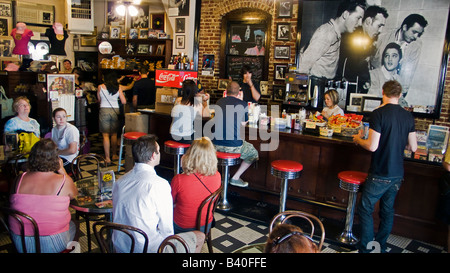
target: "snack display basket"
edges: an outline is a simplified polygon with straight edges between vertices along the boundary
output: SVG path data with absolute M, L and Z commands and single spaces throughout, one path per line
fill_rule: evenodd
M 362 117 L 364 117 L 360 115 L 350 114 L 346 114 L 343 116 L 334 116 L 328 120 L 328 127 L 333 129 L 334 133 L 333 134 L 338 136 L 351 137 L 354 135 L 359 133 L 359 131 L 363 129 Z

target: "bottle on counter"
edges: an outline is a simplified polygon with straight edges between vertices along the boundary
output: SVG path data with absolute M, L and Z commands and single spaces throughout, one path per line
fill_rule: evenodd
M 285 120 L 286 124 L 286 128 L 291 128 L 292 124 L 292 119 L 290 114 L 287 114 Z
M 282 118 L 285 119 L 287 114 L 285 108 L 282 113 Z

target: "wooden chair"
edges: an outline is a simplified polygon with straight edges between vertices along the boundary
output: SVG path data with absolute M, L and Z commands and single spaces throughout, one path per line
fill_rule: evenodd
M 140 229 L 127 225 L 103 221 L 94 222 L 93 226 L 94 234 L 99 244 L 102 253 L 110 253 L 114 252 L 113 249 L 113 245 L 111 241 L 110 241 L 113 231 L 119 231 L 124 233 L 129 236 L 131 242 L 130 253 L 134 253 L 135 245 L 135 238 L 132 232 L 136 232 L 140 234 L 144 237 L 144 244 L 143 248 L 142 253 L 147 253 L 148 245 L 149 241 L 148 237 L 146 233 Z
M 163 240 L 158 249 L 158 253 L 163 253 L 166 247 L 171 247 L 173 251 L 173 253 L 177 253 L 177 250 L 174 242 L 172 241 L 178 241 L 184 247 L 185 253 L 190 253 L 189 247 L 184 239 L 178 235 L 174 234 L 175 235 L 172 235 Z
M 205 239 L 207 243 L 209 253 L 213 253 L 212 241 L 211 234 L 212 223 L 210 224 L 208 220 L 210 219 L 211 215 L 214 216 L 214 213 L 221 194 L 223 190 L 223 185 L 220 188 L 211 194 L 201 203 L 197 213 L 197 218 L 196 229 L 204 233 L 205 233 Z M 202 213 L 206 208 L 207 212 L 205 219 L 202 219 Z
M 81 163 L 86 160 L 95 160 L 97 165 L 97 171 L 96 176 L 100 170 L 100 166 L 101 162 L 104 166 L 107 166 L 105 159 L 103 156 L 93 153 L 88 154 L 83 154 L 79 155 L 73 159 L 71 165 L 74 181 L 77 181 L 84 178 L 82 174 L 81 167 Z M 112 220 L 106 217 L 109 217 L 109 215 L 105 214 L 92 213 L 79 211 L 77 210 L 75 214 L 78 221 L 81 216 L 85 220 L 86 224 L 86 229 L 88 245 L 88 251 L 91 252 L 91 245 L 90 221 L 93 220 L 97 221 L 102 220 Z
M 321 221 L 315 216 L 311 214 L 305 212 L 292 210 L 286 210 L 288 211 L 281 212 L 274 216 L 270 224 L 269 229 L 269 233 L 272 232 L 273 228 L 278 224 L 286 223 L 287 220 L 294 217 L 300 218 L 306 220 L 309 224 L 311 228 L 310 237 L 313 238 L 315 229 L 315 224 L 317 224 L 321 230 L 321 234 L 318 246 L 319 251 L 321 251 L 325 237 L 325 230 L 323 225 Z
M 1 207 L 0 210 L 3 214 L 0 218 L 0 221 L 10 236 L 10 241 L 14 242 L 9 226 L 9 219 L 14 218 L 19 224 L 20 228 L 20 232 L 21 242 L 23 253 L 28 253 L 28 249 L 26 248 L 25 237 L 25 225 L 24 220 L 28 221 L 32 224 L 33 230 L 33 234 L 35 245 L 35 253 L 41 253 L 40 237 L 39 228 L 35 220 L 31 216 L 27 214 L 14 209 L 5 207 Z M 59 253 L 68 253 L 74 250 L 75 246 L 70 249 L 65 249 Z M 15 250 L 19 252 L 17 249 L 15 244 L 13 243 Z M 8 217 L 12 217 L 8 219 Z
M 97 165 L 97 173 L 99 172 L 101 163 L 105 166 L 107 166 L 106 159 L 102 156 L 94 153 L 90 153 L 88 154 L 81 154 L 76 157 L 73 159 L 71 164 L 72 172 L 74 176 L 74 181 L 75 181 L 79 180 L 84 178 L 83 177 L 81 169 L 81 162 L 91 159 L 96 161 Z

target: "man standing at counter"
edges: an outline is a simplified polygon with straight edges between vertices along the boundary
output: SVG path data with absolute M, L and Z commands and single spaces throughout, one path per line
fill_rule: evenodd
M 380 222 L 377 234 L 375 236 L 375 241 L 379 243 L 381 248 L 381 252 L 386 252 L 386 242 L 393 227 L 394 213 L 394 202 L 401 185 L 404 174 L 403 160 L 405 147 L 409 148 L 414 153 L 417 148 L 417 143 L 414 120 L 410 112 L 403 109 L 399 104 L 399 99 L 402 93 L 402 87 L 397 81 L 391 80 L 386 82 L 383 86 L 383 102 L 381 106 L 373 111 L 370 117 L 370 124 L 369 135 L 367 139 L 362 138 L 362 132 L 358 135 L 353 135 L 353 140 L 357 145 L 361 145 L 363 148 L 372 152 L 371 164 L 368 177 L 363 185 L 362 189 L 361 202 L 358 209 L 361 226 L 361 238 L 358 244 L 358 248 L 359 252 L 370 252 L 367 248 L 369 242 L 374 241 L 374 231 L 372 214 L 376 203 L 380 200 Z
M 216 107 L 215 118 L 219 119 L 215 123 L 213 143 L 217 151 L 229 153 L 239 153 L 242 160 L 241 164 L 237 171 L 230 179 L 230 184 L 239 187 L 248 187 L 248 182 L 243 181 L 240 177 L 251 165 L 255 161 L 258 159 L 258 153 L 253 145 L 241 139 L 240 135 L 241 127 L 244 123 L 248 121 L 248 108 L 247 103 L 242 100 L 242 92 L 238 83 L 233 81 L 227 85 L 227 96 L 218 100 L 216 104 L 218 109 Z M 220 127 L 216 125 L 222 125 Z

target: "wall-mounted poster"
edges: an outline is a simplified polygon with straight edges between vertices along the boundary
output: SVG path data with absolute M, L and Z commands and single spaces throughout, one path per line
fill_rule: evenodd
M 231 40 L 228 44 L 228 54 L 233 55 L 240 55 L 261 56 L 265 56 L 266 30 L 266 26 L 262 24 L 233 24 L 230 28 L 230 34 Z
M 131 16 L 131 28 L 149 28 L 149 5 L 143 5 L 141 4 L 140 6 L 136 6 L 138 10 L 138 12 L 137 16 Z
M 169 10 L 170 16 L 189 16 L 189 7 L 190 5 L 189 0 L 169 0 Z
M 205 76 L 213 76 L 214 74 L 215 56 L 214 54 L 205 54 L 203 55 L 202 64 L 202 75 Z
M 450 2 L 446 0 L 429 1 L 425 0 L 405 0 L 397 2 L 394 6 L 392 1 L 384 0 L 379 1 L 379 5 L 368 7 L 370 12 L 379 16 L 367 18 L 375 24 L 363 24 L 359 26 L 357 21 L 351 25 L 347 25 L 347 29 L 341 34 L 340 42 L 334 50 L 339 50 L 335 60 L 331 60 L 328 52 L 320 52 L 320 48 L 328 48 L 320 40 L 321 36 L 326 35 L 327 31 L 326 26 L 336 18 L 336 12 L 343 1 L 323 1 L 301 0 L 299 4 L 299 18 L 301 18 L 301 31 L 302 35 L 297 54 L 298 60 L 297 67 L 300 73 L 305 73 L 319 78 L 324 77 L 329 80 L 340 81 L 345 78 L 350 84 L 346 91 L 347 98 L 353 93 L 371 94 L 381 98 L 381 87 L 387 80 L 394 79 L 400 82 L 403 88 L 400 104 L 406 109 L 413 112 L 414 116 L 433 118 L 438 118 L 440 114 L 448 54 L 448 42 L 450 34 L 447 28 Z M 361 37 L 369 42 L 360 44 L 357 49 L 349 46 L 357 37 L 361 42 Z M 323 70 L 319 67 L 325 59 L 325 55 L 328 61 L 327 69 Z M 364 14 L 364 10 L 359 7 L 350 15 Z M 385 23 L 383 28 L 370 28 Z
M 116 2 L 114 1 L 108 1 L 107 6 L 107 24 L 110 25 L 117 26 L 121 25 L 125 25 L 125 16 L 120 16 L 117 12 L 115 8 L 116 8 Z

